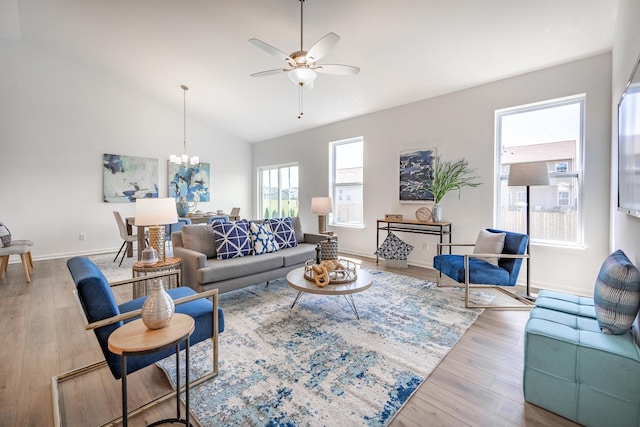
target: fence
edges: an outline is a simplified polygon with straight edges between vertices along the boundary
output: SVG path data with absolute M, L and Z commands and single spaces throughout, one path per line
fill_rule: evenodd
M 530 213 L 530 227 L 532 239 L 540 240 L 566 242 L 577 242 L 577 212 L 546 212 L 534 211 Z M 524 233 L 526 230 L 526 211 L 501 210 L 500 227 L 505 230 L 518 231 Z

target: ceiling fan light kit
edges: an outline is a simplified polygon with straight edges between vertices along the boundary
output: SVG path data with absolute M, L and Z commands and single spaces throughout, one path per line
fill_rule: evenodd
M 354 66 L 338 64 L 327 64 L 323 65 L 316 63 L 324 56 L 339 42 L 340 38 L 337 34 L 330 32 L 318 41 L 306 52 L 303 47 L 303 8 L 305 0 L 300 0 L 300 50 L 293 52 L 288 55 L 282 51 L 258 39 L 254 38 L 249 40 L 250 43 L 281 60 L 285 61 L 288 67 L 268 70 L 251 74 L 252 77 L 261 77 L 283 73 L 287 73 L 291 81 L 297 85 L 299 89 L 299 110 L 298 119 L 302 118 L 302 89 L 307 88 L 311 89 L 316 78 L 318 72 L 329 74 L 344 75 L 355 75 L 359 73 L 360 69 Z

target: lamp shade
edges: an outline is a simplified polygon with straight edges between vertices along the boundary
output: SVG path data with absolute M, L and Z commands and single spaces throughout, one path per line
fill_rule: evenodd
M 510 165 L 508 182 L 508 186 L 536 186 L 549 185 L 549 174 L 546 162 L 528 162 L 526 163 L 515 163 Z
M 317 214 L 327 214 L 332 212 L 332 201 L 330 197 L 312 197 L 311 208 L 312 213 Z
M 145 198 L 136 200 L 135 215 L 135 226 L 148 226 L 172 224 L 178 222 L 176 203 L 173 198 Z

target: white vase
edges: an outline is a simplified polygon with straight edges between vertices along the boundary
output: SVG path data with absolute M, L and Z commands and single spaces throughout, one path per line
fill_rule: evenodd
M 144 303 L 142 307 L 141 317 L 144 324 L 150 329 L 160 329 L 168 325 L 175 311 L 175 305 L 173 300 L 164 289 L 161 279 L 155 279 L 153 282 L 153 286 L 151 292 Z
M 442 217 L 442 209 L 440 205 L 438 204 L 434 204 L 434 205 L 431 212 L 432 214 L 432 221 L 436 223 L 438 223 L 442 222 L 443 218 Z

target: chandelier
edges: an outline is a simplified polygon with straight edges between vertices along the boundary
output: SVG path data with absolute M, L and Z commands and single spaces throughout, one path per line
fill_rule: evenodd
M 185 85 L 180 85 L 183 90 L 183 96 L 184 118 L 184 130 L 183 155 L 170 155 L 170 162 L 177 165 L 192 166 L 199 164 L 199 156 L 193 156 L 189 157 L 187 153 L 186 127 L 186 91 L 190 89 Z

